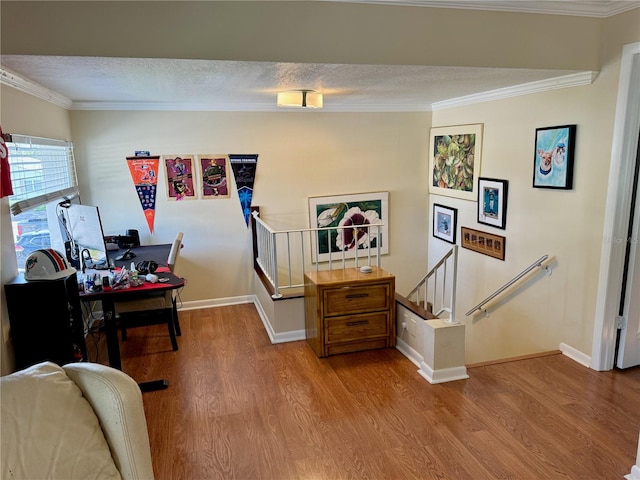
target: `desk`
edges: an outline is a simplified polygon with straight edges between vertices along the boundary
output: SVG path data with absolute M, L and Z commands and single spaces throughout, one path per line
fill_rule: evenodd
M 160 266 L 167 266 L 167 262 L 172 244 L 161 244 L 159 245 L 151 245 L 139 246 L 128 249 L 121 249 L 108 251 L 108 256 L 110 260 L 112 260 L 116 267 L 130 267 L 131 262 L 137 263 L 141 261 L 155 261 Z M 135 254 L 134 258 L 127 260 L 114 260 L 123 254 L 126 250 L 129 250 Z
M 168 278 L 166 283 L 152 283 L 146 282 L 140 286 L 117 290 L 94 292 L 80 292 L 80 300 L 85 302 L 102 301 L 109 365 L 114 368 L 122 370 L 122 368 L 115 314 L 114 302 L 140 298 L 151 293 L 156 293 L 180 288 L 185 285 L 184 280 L 178 277 L 165 267 L 156 272 L 159 278 Z M 138 246 L 132 249 L 136 254 L 136 258 L 126 261 L 115 261 L 116 265 L 127 266 L 133 261 L 137 262 L 143 260 L 154 260 L 161 266 L 166 264 L 169 245 Z M 164 388 L 155 382 L 147 382 L 155 385 L 140 384 L 142 390 Z M 121 253 L 113 251 L 109 254 L 115 253 L 114 258 Z M 162 256 L 163 252 L 167 254 Z

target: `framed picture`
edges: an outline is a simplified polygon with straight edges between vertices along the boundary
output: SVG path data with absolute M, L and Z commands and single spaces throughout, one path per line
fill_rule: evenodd
M 536 128 L 533 174 L 533 188 L 564 189 L 572 189 L 576 125 L 559 126 L 540 128 Z
M 457 216 L 457 209 L 438 204 L 433 204 L 433 236 L 452 244 L 456 244 Z
M 194 183 L 194 163 L 192 155 L 163 155 L 164 164 L 167 184 L 167 199 L 177 201 L 196 198 L 196 189 Z
M 324 228 L 318 231 L 316 235 L 312 235 L 312 261 L 325 261 L 349 258 L 360 257 L 368 255 L 370 249 L 373 256 L 380 247 L 380 254 L 389 254 L 388 235 L 388 192 L 368 193 L 309 198 L 310 228 Z M 354 228 L 336 230 L 328 227 L 350 226 Z M 382 224 L 384 226 L 367 228 L 367 225 Z
M 478 187 L 478 215 L 477 222 L 503 229 L 505 229 L 506 221 L 508 182 L 507 180 L 503 180 L 480 177 Z
M 466 227 L 461 227 L 461 247 L 496 258 L 504 261 L 505 257 L 505 248 L 506 238 L 502 236 L 480 231 Z
M 202 199 L 221 199 L 230 197 L 228 178 L 227 154 L 201 154 L 198 158 L 202 181 L 200 194 Z
M 466 125 L 432 128 L 430 136 L 429 181 L 429 193 L 454 197 L 472 201 L 476 201 L 478 178 L 480 172 L 483 124 Z

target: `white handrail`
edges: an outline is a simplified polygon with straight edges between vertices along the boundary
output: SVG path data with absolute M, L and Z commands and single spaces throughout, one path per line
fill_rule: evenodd
M 345 230 L 354 228 L 354 226 L 306 228 L 287 230 L 275 230 L 265 223 L 259 216 L 259 212 L 253 210 L 252 215 L 255 220 L 256 230 L 256 245 L 257 253 L 255 261 L 275 291 L 272 298 L 280 298 L 282 289 L 303 287 L 304 283 L 293 283 L 292 269 L 295 263 L 300 268 L 297 272 L 302 280 L 304 275 L 306 262 L 305 255 L 305 243 L 316 244 L 314 262 L 316 271 L 320 270 L 321 263 L 327 266 L 329 270 L 334 269 L 334 263 L 339 263 L 340 268 L 346 268 L 347 263 L 353 263 L 357 268 L 360 262 L 365 260 L 370 266 L 374 257 L 376 266 L 380 267 L 380 240 L 382 223 L 366 225 L 359 225 L 358 228 L 367 228 L 367 234 L 377 239 L 375 248 L 368 248 L 365 256 L 357 247 L 354 251 L 354 258 L 347 258 L 344 249 L 339 255 L 342 259 L 334 259 L 334 254 L 330 254 L 326 263 L 319 260 L 319 241 L 318 232 L 325 231 Z M 284 268 L 288 271 L 288 283 L 279 284 L 278 259 L 279 255 L 278 238 L 284 238 L 286 242 L 286 251 L 281 253 L 282 259 L 286 264 Z M 291 234 L 299 234 L 300 247 L 299 257 L 292 258 Z M 331 238 L 328 234 L 329 252 L 331 249 Z M 371 228 L 375 228 L 375 235 L 370 234 Z
M 483 306 L 490 301 L 495 298 L 535 268 L 540 268 L 546 271 L 547 275 L 551 275 L 552 271 L 548 265 L 542 266 L 542 263 L 548 259 L 548 255 L 544 255 L 526 268 L 519 274 L 481 302 L 467 312 L 466 317 L 477 311 L 484 311 L 488 315 L 487 311 L 482 309 Z
M 410 299 L 415 293 L 416 297 L 415 303 L 420 304 L 422 300 L 420 294 L 423 287 L 424 289 L 424 299 L 425 309 L 428 302 L 429 292 L 429 280 L 433 277 L 433 300 L 432 304 L 435 306 L 438 289 L 438 285 L 441 284 L 441 295 L 440 302 L 441 308 L 434 314 L 436 317 L 445 312 L 449 313 L 449 317 L 446 321 L 451 324 L 455 324 L 459 323 L 455 318 L 456 283 L 457 281 L 457 260 L 458 246 L 454 245 L 436 264 L 418 283 L 414 288 L 406 297 Z M 448 307 L 446 304 L 446 292 L 449 291 L 449 298 Z M 451 265 L 451 275 L 449 280 L 448 269 L 449 262 Z M 439 283 L 439 272 L 442 272 L 442 279 Z

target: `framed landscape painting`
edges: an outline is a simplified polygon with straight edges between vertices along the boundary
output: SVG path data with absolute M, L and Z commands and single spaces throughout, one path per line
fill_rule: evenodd
M 429 165 L 429 193 L 454 197 L 473 201 L 477 200 L 477 188 L 480 171 L 482 144 L 482 136 L 483 124 L 466 125 L 432 128 L 430 136 Z
M 359 257 L 376 254 L 379 248 L 380 254 L 389 254 L 388 235 L 388 225 L 389 221 L 388 212 L 388 192 L 374 192 L 368 193 L 309 198 L 309 205 L 310 227 L 321 229 L 311 235 L 312 241 L 312 261 L 325 261 Z M 351 227 L 337 229 L 334 227 Z

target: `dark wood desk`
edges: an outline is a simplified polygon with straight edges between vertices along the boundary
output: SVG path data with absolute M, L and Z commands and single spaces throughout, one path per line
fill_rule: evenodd
M 122 365 L 115 316 L 114 302 L 141 298 L 147 295 L 180 288 L 185 285 L 185 281 L 168 270 L 166 266 L 170 244 L 164 245 L 140 246 L 131 250 L 136 253 L 136 257 L 127 261 L 115 261 L 116 266 L 124 266 L 129 267 L 132 261 L 136 263 L 142 260 L 155 260 L 159 265 L 159 269 L 156 273 L 160 279 L 165 278 L 169 281 L 154 283 L 146 282 L 140 286 L 123 289 L 95 292 L 80 292 L 80 300 L 86 302 L 101 301 L 104 318 L 105 331 L 109 363 L 111 367 L 122 370 Z M 163 388 L 163 386 L 140 384 L 142 390 Z M 109 257 L 114 258 L 125 250 L 109 252 Z M 152 385 L 158 382 L 147 382 Z M 118 254 L 112 256 L 112 252 Z
M 155 261 L 160 266 L 167 266 L 167 262 L 172 244 L 161 244 L 159 245 L 147 245 L 134 247 L 130 249 L 121 249 L 108 251 L 108 256 L 111 262 L 112 259 L 116 267 L 130 267 L 131 262 L 137 263 L 141 261 Z M 135 254 L 135 257 L 128 260 L 116 260 L 116 258 L 124 254 L 128 250 Z

